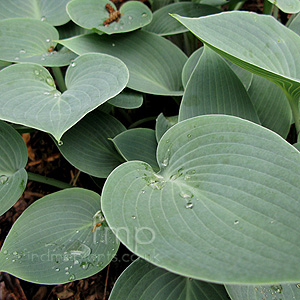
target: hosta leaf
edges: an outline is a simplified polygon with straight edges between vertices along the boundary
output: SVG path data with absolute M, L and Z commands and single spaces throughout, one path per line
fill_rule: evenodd
M 231 1 L 229 0 L 192 0 L 192 2 L 198 3 L 205 4 L 213 6 L 218 6 L 226 4 Z
M 208 15 L 220 12 L 220 10 L 212 6 L 195 3 L 187 2 L 181 2 L 179 3 L 173 3 L 163 7 L 156 11 L 153 15 L 153 19 L 151 23 L 143 28 L 146 30 L 157 34 L 163 36 L 167 35 L 171 35 L 181 33 L 188 31 L 188 29 L 178 22 L 168 14 L 173 13 L 177 13 L 177 14 L 189 17 L 196 17 Z
M 277 134 L 259 125 L 236 117 L 223 115 L 206 115 L 179 122 L 165 133 L 158 144 L 157 157 L 161 171 L 156 174 L 146 162 L 133 161 L 122 164 L 110 174 L 104 186 L 102 196 L 102 208 L 108 223 L 122 243 L 137 255 L 158 266 L 187 277 L 223 283 L 258 284 L 277 282 L 295 282 L 300 280 L 298 258 L 300 247 L 300 234 L 298 228 L 300 224 L 300 207 L 299 203 L 300 181 L 300 153 Z
M 158 142 L 166 131 L 178 122 L 178 116 L 166 117 L 165 117 L 162 112 L 157 118 L 156 121 L 155 130 L 156 138 L 157 142 Z
M 156 155 L 157 143 L 154 130 L 145 128 L 135 128 L 123 132 L 119 134 L 112 140 L 119 152 L 127 161 L 134 160 L 141 160 L 147 162 L 156 172 L 159 168 L 156 159 Z
M 248 300 L 265 300 L 269 299 L 276 300 L 296 300 L 300 299 L 300 284 L 273 284 L 275 285 L 261 286 L 250 286 L 230 285 L 226 285 L 226 288 L 232 300 L 241 300 L 239 299 Z
M 98 212 L 100 208 L 100 196 L 92 191 L 76 188 L 63 190 L 44 197 L 31 205 L 22 214 L 12 227 L 0 251 L 0 270 L 11 274 L 24 280 L 41 284 L 59 284 L 74 280 L 88 277 L 100 271 L 111 261 L 118 249 L 118 243 Z M 98 222 L 102 222 L 100 227 L 95 227 Z
M 289 132 L 292 121 L 292 116 L 291 109 L 283 91 L 277 86 L 273 83 L 262 77 L 255 75 L 254 74 L 252 82 L 248 91 L 250 97 L 260 119 L 262 125 L 276 132 L 282 136 L 282 137 L 286 138 Z
M 136 31 L 136 32 L 111 36 L 104 35 L 100 36 L 96 34 L 84 35 L 60 41 L 59 42 L 76 53 L 81 54 L 91 52 L 97 52 L 106 53 L 118 57 L 125 63 L 129 70 L 130 75 L 128 87 L 138 91 L 151 94 L 168 95 L 182 95 L 183 91 L 181 80 L 181 74 L 183 66 L 187 58 L 181 50 L 173 44 L 167 40 L 154 34 L 144 31 Z
M 190 299 L 205 300 L 209 299 L 218 300 L 228 300 L 227 294 L 223 286 L 190 279 L 188 278 L 179 276 L 157 267 L 141 259 L 138 259 L 131 264 L 121 275 L 116 282 L 108 300 L 130 300 L 134 299 L 153 300 L 163 300 L 170 299 L 183 300 Z
M 278 85 L 292 98 L 297 98 L 300 94 L 300 56 L 292 54 L 297 52 L 300 46 L 300 39 L 298 35 L 280 23 L 273 16 L 260 15 L 250 12 L 235 12 L 226 12 L 216 15 L 198 18 L 186 18 L 175 15 L 176 18 L 203 41 L 224 57 L 249 71 L 266 78 L 272 81 Z
M 0 0 L 0 19 L 5 19 L 23 17 L 36 19 L 41 20 L 50 24 L 56 26 L 62 25 L 66 23 L 70 20 L 68 15 L 66 11 L 66 5 L 70 0 L 59 0 L 61 1 L 53 0 Z
M 233 70 L 229 66 L 222 57 L 209 48 L 205 46 L 202 54 L 187 84 L 180 107 L 179 116 L 179 121 L 181 121 L 195 116 L 207 114 L 224 114 L 233 115 L 259 123 L 260 122 L 254 107 L 244 86 Z
M 0 119 L 27 126 L 51 133 L 58 142 L 63 134 L 89 112 L 116 95 L 126 86 L 128 79 L 128 71 L 123 62 L 112 56 L 94 53 L 80 56 L 70 65 L 66 73 L 66 79 L 67 91 L 61 94 L 56 88 L 53 80 L 50 74 L 46 69 L 39 65 L 26 63 L 12 65 L 0 71 Z
M 281 10 L 286 13 L 292 14 L 297 13 L 300 11 L 300 4 L 299 0 L 267 0 L 270 2 L 275 5 Z
M 110 172 L 122 162 L 124 161 L 115 149 L 109 138 L 113 138 L 118 134 L 126 129 L 118 120 L 113 117 L 98 110 L 95 110 L 87 115 L 63 135 L 62 140 L 63 144 L 58 147 L 63 156 L 74 166 L 80 170 L 93 176 L 102 178 L 106 178 Z
M 57 30 L 51 25 L 39 20 L 22 18 L 16 18 L 12 19 L 0 20 L 0 59 L 3 60 L 13 62 L 28 62 L 37 63 L 46 66 L 62 66 L 70 64 L 71 60 L 75 58 L 76 54 L 67 49 L 64 48 L 59 51 L 52 51 L 52 47 L 57 46 L 55 41 L 59 38 Z
M 299 13 L 296 15 L 295 16 L 292 21 L 289 25 L 288 28 L 290 29 L 299 35 L 300 35 L 300 13 Z
M 111 34 L 127 32 L 135 30 L 146 25 L 152 21 L 152 13 L 146 5 L 140 2 L 135 1 L 131 1 L 123 4 L 120 9 L 121 16 L 119 20 L 111 23 L 106 26 L 104 25 L 104 21 L 109 18 L 109 13 L 105 7 L 108 2 L 116 11 L 116 6 L 112 2 L 105 0 L 73 0 L 68 3 L 67 8 L 68 13 L 73 21 L 80 26 L 87 29 L 91 29 L 97 32 Z
M 58 30 L 59 34 L 59 38 L 62 39 L 73 37 L 77 35 L 87 34 L 91 33 L 91 31 L 87 29 L 85 29 L 77 25 L 71 21 L 66 24 L 62 26 L 57 27 L 56 29 Z
M 27 149 L 25 144 L 21 136 L 9 125 L 4 122 L 0 121 L 0 193 L 0 216 L 8 210 L 12 206 L 13 206 L 22 194 L 25 189 L 27 180 L 27 174 L 24 168 L 27 162 Z
M 115 97 L 109 100 L 108 103 L 114 106 L 126 109 L 132 109 L 139 108 L 143 103 L 143 95 L 134 91 L 127 89 Z

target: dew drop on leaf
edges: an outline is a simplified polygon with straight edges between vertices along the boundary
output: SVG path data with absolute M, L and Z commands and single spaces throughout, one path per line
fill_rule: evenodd
M 46 17 L 44 16 L 42 16 L 40 20 L 44 22 L 45 20 L 46 22 Z
M 22 49 L 18 52 L 21 54 L 25 54 L 26 52 L 26 50 L 24 49 Z
M 15 57 L 15 60 L 19 60 L 19 57 Z
M 69 277 L 69 281 L 75 280 L 75 278 L 76 278 L 74 274 L 71 274 Z
M 300 288 L 300 283 L 296 284 L 296 287 L 299 288 Z
M 5 184 L 8 180 L 8 176 L 4 175 L 1 175 L 0 178 L 0 184 Z
M 136 217 L 137 216 L 132 216 L 132 220 L 133 218 L 135 221 Z
M 72 61 L 74 62 L 71 62 L 70 66 L 73 67 L 77 66 L 76 65 L 76 62 Z
M 58 141 L 58 146 L 62 146 L 63 145 L 63 141 L 59 140 L 61 141 Z
M 190 138 L 193 136 L 191 134 L 187 134 L 187 137 Z
M 112 47 L 115 47 L 115 43 L 112 43 Z
M 52 78 L 48 77 L 46 80 L 47 84 L 51 86 L 54 86 L 54 80 Z
M 142 12 L 142 17 L 146 17 L 147 15 L 148 14 L 144 12 L 143 14 Z
M 46 39 L 46 42 L 49 43 L 50 41 L 50 39 Z
M 58 268 L 56 268 L 55 271 L 58 272 L 61 270 Z
M 192 202 L 188 202 L 185 206 L 186 209 L 192 209 L 194 205 L 193 204 Z
M 3 252 L 4 255 L 7 255 L 8 253 L 7 249 L 6 251 L 5 249 Z
M 181 191 L 179 195 L 183 198 L 186 199 L 192 198 L 193 196 L 193 194 L 191 192 L 187 191 Z
M 132 16 L 128 16 L 128 19 L 131 20 L 134 18 Z
M 236 220 L 234 221 L 234 225 L 236 225 L 240 223 L 238 222 L 240 221 Z

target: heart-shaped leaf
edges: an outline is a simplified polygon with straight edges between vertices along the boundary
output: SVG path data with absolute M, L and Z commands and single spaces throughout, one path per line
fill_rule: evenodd
M 200 115 L 209 114 L 222 114 L 233 115 L 259 123 L 260 123 L 258 116 L 249 96 L 244 86 L 233 70 L 228 65 L 222 57 L 206 46 L 187 84 L 180 107 L 179 116 L 179 121 Z
M 298 0 L 267 0 L 270 2 L 275 5 L 281 10 L 286 13 L 290 14 L 294 14 L 299 12 L 300 10 L 300 1 Z
M 14 18 L 23 17 L 41 20 L 45 22 L 49 23 L 54 26 L 58 26 L 67 23 L 70 19 L 66 11 L 66 5 L 70 0 L 59 0 L 61 1 L 53 0 L 38 0 L 40 1 L 32 0 L 7 0 L 0 2 L 0 19 L 7 19 Z
M 159 95 L 172 95 L 176 96 L 184 94 L 181 79 L 181 74 L 183 66 L 187 59 L 186 55 L 177 47 L 169 41 L 152 33 L 140 30 L 135 32 L 110 36 L 104 35 L 100 36 L 95 34 L 84 35 L 64 40 L 58 41 L 62 44 L 73 51 L 78 54 L 82 54 L 90 52 L 99 52 L 109 54 L 119 58 L 125 63 L 129 70 L 130 75 L 128 87 L 141 92 Z
M 220 12 L 220 9 L 207 5 L 189 2 L 181 2 L 179 3 L 173 3 L 165 6 L 156 11 L 153 15 L 153 20 L 149 25 L 145 26 L 144 30 L 163 36 L 177 34 L 182 33 L 188 31 L 188 29 L 178 22 L 171 17 L 169 13 L 174 13 L 188 17 L 195 17 L 204 16 Z
M 54 82 L 50 74 L 46 69 L 39 65 L 26 63 L 12 65 L 0 71 L 0 119 L 32 127 L 50 133 L 59 141 L 62 135 L 88 113 L 109 99 L 115 96 L 126 86 L 128 79 L 128 71 L 124 63 L 118 59 L 109 55 L 90 53 L 79 57 L 70 65 L 66 73 L 66 85 L 68 89 L 62 94 L 56 90 Z
M 248 70 L 272 81 L 282 88 L 292 102 L 296 99 L 298 100 L 300 93 L 300 55 L 292 55 L 297 52 L 300 46 L 300 37 L 295 33 L 280 23 L 272 16 L 260 15 L 250 12 L 226 12 L 216 15 L 198 18 L 187 18 L 176 15 L 173 16 L 197 36 L 201 40 L 227 59 Z
M 224 115 L 207 115 L 189 119 L 176 124 L 165 133 L 158 144 L 157 158 L 162 171 L 155 173 L 147 163 L 135 161 L 127 162 L 115 169 L 109 176 L 104 186 L 102 196 L 102 208 L 108 223 L 122 243 L 132 251 L 152 263 L 178 274 L 189 277 L 222 283 L 259 284 L 281 282 L 296 282 L 300 280 L 300 267 L 297 262 L 300 249 L 300 207 L 299 203 L 300 183 L 300 153 L 277 134 L 259 125 L 236 117 Z
M 106 178 L 112 170 L 125 160 L 116 151 L 113 144 L 109 139 L 113 138 L 118 134 L 126 129 L 119 121 L 112 116 L 98 110 L 96 110 L 91 112 L 87 115 L 63 135 L 62 140 L 63 144 L 58 147 L 63 156 L 74 166 L 80 170 L 95 177 Z
M 226 285 L 226 289 L 228 292 L 232 300 L 264 300 L 270 299 L 275 300 L 295 300 L 300 299 L 300 284 L 273 284 L 275 285 L 261 286 L 248 286 L 242 285 L 244 286 L 236 285 Z
M 143 103 L 143 95 L 134 91 L 127 89 L 126 89 L 121 93 L 119 94 L 115 97 L 109 100 L 108 103 L 116 107 L 127 109 L 132 109 L 139 108 Z
M 27 149 L 25 144 L 21 136 L 9 125 L 4 122 L 0 121 L 0 142 L 1 140 L 0 149 L 0 215 L 6 212 L 19 198 L 22 194 L 25 189 L 27 180 L 27 174 L 24 168 L 27 162 Z
M 67 10 L 70 17 L 76 24 L 87 29 L 91 29 L 97 32 L 111 34 L 127 32 L 135 30 L 146 25 L 152 21 L 152 14 L 149 8 L 143 3 L 136 1 L 131 1 L 123 4 L 120 9 L 120 16 L 117 20 L 105 25 L 104 22 L 111 17 L 106 7 L 107 3 L 116 11 L 116 6 L 111 1 L 103 0 L 71 0 L 67 6 Z
M 28 62 L 37 63 L 46 66 L 64 66 L 69 64 L 77 55 L 68 49 L 63 48 L 59 51 L 52 50 L 56 47 L 56 42 L 53 41 L 59 39 L 57 30 L 51 25 L 39 20 L 22 18 L 16 18 L 12 19 L 0 20 L 0 59 L 3 60 L 13 62 Z
M 117 251 L 119 243 L 115 238 L 113 234 L 106 224 L 103 217 L 99 211 L 100 207 L 100 196 L 92 191 L 76 188 L 63 190 L 44 197 L 31 205 L 22 214 L 12 227 L 0 251 L 0 270 L 11 274 L 25 280 L 41 284 L 59 284 L 74 280 L 88 277 L 100 271 L 111 261 Z
M 116 282 L 110 295 L 109 300 L 130 300 L 134 299 L 153 300 L 163 300 L 170 299 L 183 300 L 190 299 L 205 300 L 209 299 L 216 300 L 228 300 L 228 296 L 223 286 L 200 281 L 189 278 L 179 276 L 157 267 L 141 259 L 138 259 L 131 264 L 121 275 Z
M 119 152 L 125 159 L 129 161 L 134 160 L 141 160 L 146 162 L 157 172 L 159 168 L 156 159 L 156 155 L 157 143 L 154 130 L 146 128 L 135 128 L 120 133 L 114 138 L 112 140 L 116 148 Z
M 255 108 L 260 119 L 262 125 L 278 133 L 284 138 L 286 138 L 290 130 L 290 127 L 292 123 L 292 114 L 291 109 L 283 91 L 277 86 L 273 83 L 266 79 L 260 76 L 254 75 L 251 83 L 248 93 Z

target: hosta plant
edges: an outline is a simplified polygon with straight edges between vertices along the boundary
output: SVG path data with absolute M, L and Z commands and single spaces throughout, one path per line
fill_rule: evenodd
M 0 270 L 34 283 L 45 284 L 60 284 L 94 275 L 108 265 L 117 253 L 120 242 L 139 257 L 120 276 L 111 292 L 110 299 L 247 299 L 300 299 L 300 268 L 298 263 L 300 248 L 300 156 L 297 136 L 300 130 L 299 102 L 300 74 L 299 0 L 265 1 L 263 14 L 238 10 L 245 1 L 148 1 L 137 1 L 75 0 L 58 2 L 48 0 L 0 1 L 0 26 L 0 120 L 0 211 L 3 215 L 22 195 L 28 179 L 47 180 L 26 172 L 27 151 L 19 132 L 42 131 L 49 134 L 61 153 L 71 165 L 91 176 L 101 189 L 101 195 L 83 187 L 70 188 L 68 184 L 50 179 L 51 183 L 62 189 L 38 200 L 28 207 L 13 225 L 0 250 Z M 285 14 L 290 14 L 288 23 L 283 24 Z

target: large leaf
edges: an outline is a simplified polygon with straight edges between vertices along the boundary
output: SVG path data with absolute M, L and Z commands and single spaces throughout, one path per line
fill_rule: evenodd
M 147 162 L 154 170 L 158 171 L 159 168 L 156 159 L 156 155 L 157 143 L 155 134 L 154 130 L 146 128 L 135 128 L 123 132 L 119 134 L 112 140 L 119 152 L 127 161 L 134 160 L 141 160 Z
M 298 98 L 300 94 L 300 55 L 294 55 L 298 50 L 300 46 L 300 38 L 297 34 L 280 23 L 273 16 L 260 15 L 250 12 L 233 11 L 235 12 L 226 12 L 216 15 L 198 18 L 186 18 L 175 15 L 176 18 L 203 41 L 224 57 L 242 67 L 256 74 L 264 77 L 272 81 L 278 85 L 292 98 Z
M 66 23 L 70 20 L 67 14 L 66 9 L 66 5 L 70 0 L 59 0 L 61 1 L 53 0 L 0 0 L 0 19 L 5 19 L 23 17 L 36 19 L 44 21 L 49 23 L 55 26 L 58 26 Z
M 182 121 L 171 128 L 164 134 L 158 145 L 157 157 L 161 170 L 157 175 L 147 163 L 136 161 L 126 162 L 114 170 L 107 179 L 102 194 L 102 208 L 108 223 L 122 243 L 132 251 L 153 264 L 184 276 L 222 283 L 259 284 L 277 282 L 295 282 L 300 280 L 300 267 L 298 263 L 300 247 L 300 207 L 299 203 L 300 181 L 300 153 L 277 134 L 259 125 L 236 117 L 223 115 L 206 115 Z
M 25 280 L 41 284 L 59 284 L 74 280 L 88 277 L 100 271 L 111 261 L 118 249 L 118 243 L 110 229 L 108 228 L 99 211 L 100 207 L 100 196 L 94 192 L 78 188 L 73 188 L 57 192 L 42 198 L 28 207 L 14 224 L 3 245 L 0 252 L 0 270 L 11 274 Z M 102 222 L 100 227 L 95 226 L 98 222 Z
M 63 135 L 62 140 L 62 145 L 58 147 L 63 156 L 74 166 L 80 170 L 93 176 L 102 178 L 106 178 L 110 172 L 122 162 L 124 161 L 115 149 L 112 142 L 107 139 L 112 138 L 126 129 L 118 120 L 111 116 L 98 110 L 95 110 L 87 115 Z
M 77 56 L 74 53 L 69 50 L 64 48 L 59 51 L 52 51 L 52 47 L 57 46 L 55 41 L 59 38 L 57 30 L 51 25 L 39 20 L 22 18 L 15 18 L 11 19 L 0 20 L 0 59 L 2 60 L 14 62 L 28 62 L 37 63 L 46 66 L 62 66 L 70 64 L 71 60 Z
M 275 5 L 281 10 L 286 13 L 291 14 L 298 13 L 300 10 L 300 1 L 298 0 L 267 0 L 270 2 Z
M 228 296 L 223 286 L 204 282 L 191 279 L 191 278 L 182 277 L 171 273 L 146 262 L 142 259 L 138 259 L 131 264 L 120 276 L 116 282 L 108 300 L 131 300 L 135 299 L 146 300 L 163 300 L 170 299 L 183 300 L 190 299 L 205 300 L 209 299 L 214 300 L 228 300 Z
M 58 142 L 63 134 L 89 112 L 116 95 L 126 86 L 128 79 L 128 71 L 123 62 L 116 58 L 108 55 L 94 53 L 80 56 L 70 65 L 66 73 L 66 79 L 67 91 L 61 94 L 56 88 L 53 80 L 50 74 L 46 69 L 39 65 L 26 63 L 12 65 L 0 71 L 0 119 L 20 124 L 42 130 L 51 133 Z
M 152 18 L 152 13 L 146 5 L 140 2 L 135 1 L 131 1 L 123 4 L 120 9 L 121 16 L 119 20 L 111 23 L 106 26 L 104 25 L 104 21 L 109 18 L 109 13 L 105 7 L 108 2 L 116 11 L 116 6 L 112 2 L 105 0 L 73 0 L 68 3 L 67 8 L 68 13 L 73 21 L 80 26 L 88 29 L 92 29 L 97 32 L 102 33 L 113 34 L 132 31 L 144 26 L 151 22 Z
M 163 36 L 167 35 L 171 35 L 181 33 L 188 31 L 188 29 L 182 25 L 169 15 L 171 13 L 177 13 L 177 14 L 189 17 L 198 17 L 212 14 L 220 12 L 220 10 L 214 7 L 206 5 L 189 2 L 182 2 L 178 3 L 173 3 L 169 5 L 163 7 L 156 11 L 153 15 L 153 19 L 151 23 L 143 28 L 146 30 L 157 34 Z
M 181 80 L 181 74 L 183 66 L 187 58 L 181 50 L 173 44 L 167 40 L 154 34 L 144 31 L 136 31 L 136 32 L 111 36 L 104 35 L 100 36 L 96 34 L 84 35 L 60 41 L 59 42 L 73 51 L 78 54 L 93 52 L 98 52 L 110 54 L 119 58 L 125 63 L 129 70 L 130 74 L 128 85 L 132 89 L 150 94 L 171 95 L 182 95 L 183 91 Z
M 273 284 L 275 285 L 263 286 L 253 286 L 227 285 L 226 288 L 232 300 L 269 300 L 267 299 L 276 300 L 296 300 L 300 299 L 300 284 Z
M 233 70 L 229 66 L 222 57 L 209 48 L 205 46 L 202 54 L 187 84 L 180 107 L 179 116 L 179 121 L 181 121 L 195 116 L 207 114 L 225 114 L 238 116 L 242 118 L 250 120 L 257 123 L 260 123 L 257 113 L 244 86 Z
M 254 106 L 260 119 L 262 125 L 276 132 L 282 136 L 282 137 L 286 138 L 289 132 L 292 121 L 292 114 L 291 109 L 283 91 L 277 86 L 273 83 L 262 77 L 255 75 L 254 74 L 252 82 L 248 91 L 249 95 Z
M 4 122 L 0 121 L 0 193 L 0 215 L 6 212 L 19 198 L 22 194 L 25 189 L 27 180 L 27 174 L 24 168 L 25 168 L 27 161 L 27 149 L 25 144 L 21 136 L 10 126 Z

